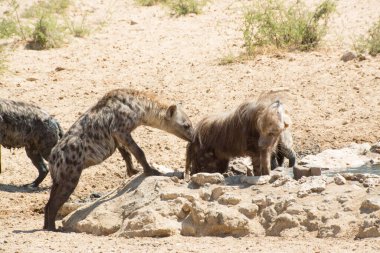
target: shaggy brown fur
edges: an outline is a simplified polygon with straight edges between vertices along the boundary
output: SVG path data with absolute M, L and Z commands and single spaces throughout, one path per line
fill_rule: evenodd
M 100 163 L 111 156 L 117 148 L 126 162 L 128 175 L 132 175 L 139 172 L 132 167 L 131 153 L 141 165 L 146 175 L 159 175 L 160 173 L 148 164 L 144 153 L 133 139 L 131 133 L 137 126 L 144 125 L 154 127 L 171 133 L 187 141 L 191 141 L 193 130 L 192 124 L 186 114 L 176 105 L 168 105 L 161 103 L 151 95 L 138 91 L 126 89 L 118 89 L 108 93 L 95 105 L 86 112 L 77 120 L 54 148 L 51 153 L 49 166 L 53 182 L 49 200 L 45 208 L 45 218 L 44 229 L 55 230 L 55 218 L 59 209 L 67 200 L 76 187 L 83 169 Z
M 0 99 L 0 144 L 6 148 L 20 148 L 25 147 L 26 153 L 31 160 L 33 164 L 38 170 L 38 177 L 31 183 L 24 186 L 36 187 L 41 183 L 48 173 L 48 169 L 43 159 L 48 160 L 51 150 L 62 136 L 63 132 L 58 122 L 51 116 L 40 108 L 34 105 L 5 99 Z M 1 170 L 1 152 L 0 154 L 0 172 Z
M 270 94 L 262 94 L 256 102 L 246 102 L 237 107 L 234 111 L 220 115 L 216 115 L 204 118 L 197 125 L 192 143 L 188 144 L 187 149 L 185 177 L 188 178 L 189 175 L 201 172 L 216 172 L 223 173 L 227 170 L 229 160 L 234 157 L 246 156 L 250 156 L 254 165 L 254 173 L 256 176 L 263 175 L 268 175 L 270 171 L 270 163 L 271 155 L 277 146 L 278 141 L 281 134 L 290 124 L 290 120 L 284 111 L 283 105 Z

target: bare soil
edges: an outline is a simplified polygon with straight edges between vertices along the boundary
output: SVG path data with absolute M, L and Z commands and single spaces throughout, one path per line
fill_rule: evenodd
M 251 1 L 238 0 L 214 0 L 206 5 L 201 15 L 191 15 L 177 18 L 169 16 L 169 11 L 162 6 L 144 7 L 138 6 L 131 0 L 124 1 L 82 0 L 72 7 L 76 12 L 87 13 L 91 34 L 85 38 L 74 38 L 62 48 L 43 51 L 26 50 L 24 43 L 17 43 L 9 58 L 9 70 L 0 77 L 0 95 L 4 98 L 35 103 L 58 118 L 65 131 L 89 107 L 108 91 L 117 88 L 134 88 L 154 92 L 164 99 L 181 104 L 194 123 L 210 113 L 232 109 L 246 99 L 253 98 L 263 91 L 284 87 L 289 88 L 285 101 L 293 122 L 292 130 L 295 141 L 295 148 L 300 156 L 329 148 L 342 147 L 352 142 L 376 142 L 380 140 L 380 57 L 367 56 L 365 60 L 341 61 L 340 57 L 352 47 L 353 39 L 362 34 L 380 17 L 380 2 L 376 0 L 361 0 L 339 1 L 336 14 L 332 17 L 327 36 L 318 49 L 312 52 L 280 52 L 259 56 L 249 61 L 220 66 L 220 59 L 230 54 L 238 55 L 244 51 L 242 35 L 244 9 Z M 369 239 L 358 241 L 341 239 L 259 238 L 250 236 L 242 238 L 197 238 L 176 236 L 167 238 L 141 238 L 129 239 L 109 237 L 97 237 L 84 234 L 47 232 L 42 230 L 44 205 L 47 201 L 51 182 L 49 177 L 42 183 L 39 191 L 26 190 L 22 185 L 34 181 L 38 171 L 32 166 L 23 149 L 7 150 L 2 148 L 2 171 L 0 178 L 0 252 L 38 252 L 42 251 L 76 252 L 168 252 L 242 252 L 246 251 L 279 252 L 379 252 L 380 239 Z M 155 129 L 141 127 L 134 132 L 137 143 L 141 146 L 150 162 L 180 169 L 184 167 L 185 142 L 171 135 Z M 102 164 L 90 168 L 84 172 L 72 199 L 84 199 L 94 192 L 106 192 L 120 185 L 125 179 L 125 165 L 120 155 L 116 153 Z M 306 1 L 311 5 L 318 1 Z

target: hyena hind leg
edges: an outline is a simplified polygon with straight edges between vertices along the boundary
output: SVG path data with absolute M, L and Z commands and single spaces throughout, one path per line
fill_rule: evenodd
M 24 185 L 24 186 L 29 187 L 38 187 L 38 186 L 44 179 L 48 173 L 48 169 L 40 153 L 35 149 L 29 147 L 25 149 L 26 151 L 27 156 L 30 158 L 33 164 L 38 170 L 38 176 L 35 180 L 35 181 L 29 184 Z
M 138 171 L 140 170 L 135 169 L 132 162 L 132 157 L 130 152 L 124 147 L 118 147 L 118 149 L 122 156 L 126 164 L 127 170 L 127 175 L 130 177 L 140 172 Z
M 47 204 L 45 207 L 45 222 L 43 228 L 49 231 L 56 231 L 55 221 L 58 211 L 69 198 L 78 184 L 81 172 L 75 174 L 71 174 L 66 177 L 61 179 L 59 183 L 54 182 L 51 190 L 49 199 Z

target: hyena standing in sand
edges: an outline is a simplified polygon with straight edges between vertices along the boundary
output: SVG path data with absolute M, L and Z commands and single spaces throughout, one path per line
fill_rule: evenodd
M 67 200 L 77 185 L 83 169 L 100 163 L 113 154 L 116 149 L 120 151 L 127 164 L 127 171 L 130 176 L 138 172 L 132 166 L 131 152 L 137 160 L 141 164 L 146 175 L 159 175 L 160 173 L 149 165 L 142 150 L 132 138 L 131 133 L 137 126 L 144 125 L 154 127 L 171 133 L 187 141 L 191 141 L 193 130 L 191 122 L 185 113 L 176 105 L 169 106 L 158 102 L 153 96 L 137 91 L 125 89 L 118 89 L 110 92 L 106 95 L 76 121 L 52 151 L 49 166 L 53 182 L 49 200 L 45 208 L 45 214 L 44 229 L 55 230 L 55 220 L 58 210 Z
M 7 148 L 20 148 L 25 147 L 26 153 L 31 160 L 33 164 L 38 170 L 38 177 L 31 183 L 24 186 L 37 187 L 41 183 L 48 173 L 48 169 L 43 159 L 48 160 L 51 150 L 62 136 L 63 132 L 58 122 L 46 112 L 34 105 L 5 99 L 0 99 L 0 145 L 1 145 Z
M 188 179 L 190 175 L 201 172 L 216 172 L 223 173 L 227 171 L 229 161 L 231 158 L 243 156 L 250 156 L 252 160 L 254 174 L 257 176 L 270 174 L 271 164 L 271 156 L 277 147 L 280 136 L 290 123 L 290 119 L 285 113 L 282 103 L 269 94 L 264 94 L 259 97 L 258 102 L 245 102 L 231 112 L 207 117 L 201 120 L 196 127 L 192 142 L 188 144 L 187 148 L 185 178 Z

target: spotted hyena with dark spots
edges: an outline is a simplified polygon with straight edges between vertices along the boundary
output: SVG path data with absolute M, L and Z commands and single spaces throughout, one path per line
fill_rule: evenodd
M 36 187 L 41 183 L 48 173 L 48 169 L 44 161 L 44 159 L 48 161 L 51 150 L 62 136 L 63 132 L 58 122 L 46 112 L 34 105 L 5 99 L 0 99 L 0 144 L 6 148 L 20 148 L 25 147 L 26 153 L 31 160 L 33 164 L 38 170 L 38 177 L 31 183 L 24 186 Z
M 113 154 L 116 149 L 120 151 L 126 162 L 128 175 L 132 175 L 139 172 L 132 167 L 131 153 L 142 166 L 146 175 L 159 175 L 160 173 L 149 165 L 143 151 L 132 138 L 131 133 L 134 129 L 141 125 L 151 126 L 171 133 L 187 141 L 192 140 L 193 128 L 191 122 L 179 106 L 160 103 L 154 96 L 138 91 L 126 89 L 112 90 L 107 94 L 76 121 L 52 151 L 49 166 L 53 182 L 49 200 L 45 208 L 45 216 L 44 229 L 55 230 L 55 220 L 58 210 L 67 200 L 77 185 L 83 169 L 100 163 Z

